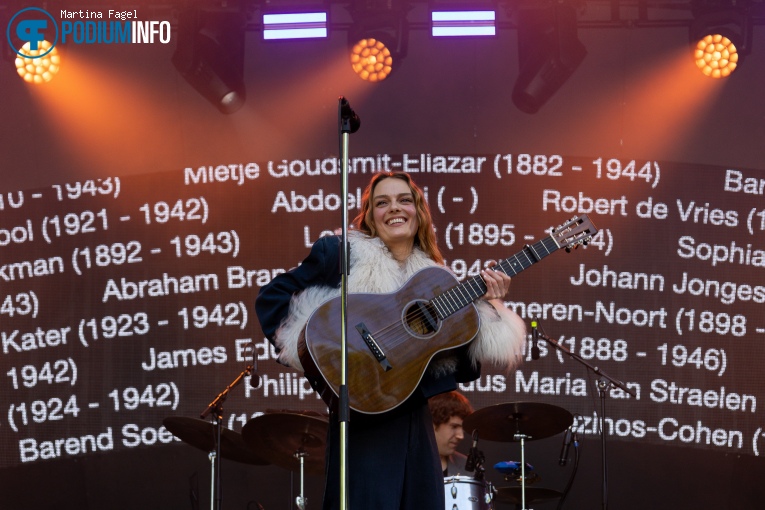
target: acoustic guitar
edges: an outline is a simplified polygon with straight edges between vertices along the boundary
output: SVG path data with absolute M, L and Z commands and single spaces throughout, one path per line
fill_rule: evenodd
M 460 283 L 449 270 L 435 266 L 418 271 L 396 292 L 383 294 L 349 293 L 346 302 L 349 408 L 362 413 L 377 414 L 392 410 L 403 402 L 413 393 L 423 376 L 431 359 L 440 352 L 464 346 L 473 340 L 479 330 L 479 317 L 474 302 L 486 293 L 487 287 L 480 274 Z M 337 405 L 341 384 L 341 336 L 342 304 L 339 296 L 324 303 L 311 316 L 298 342 L 298 352 L 307 378 L 331 409 Z M 517 253 L 497 263 L 492 269 L 514 277 L 561 248 L 570 251 L 572 247 L 587 243 L 598 231 L 585 214 L 574 218 L 555 228 L 549 236 L 532 245 L 526 245 Z

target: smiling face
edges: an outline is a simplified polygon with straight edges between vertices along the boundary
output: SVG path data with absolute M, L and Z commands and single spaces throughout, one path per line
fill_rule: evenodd
M 373 191 L 371 202 L 373 213 L 374 228 L 381 239 L 398 260 L 402 260 L 411 252 L 419 226 L 414 197 L 408 184 L 403 180 L 396 178 L 387 178 L 377 183 Z

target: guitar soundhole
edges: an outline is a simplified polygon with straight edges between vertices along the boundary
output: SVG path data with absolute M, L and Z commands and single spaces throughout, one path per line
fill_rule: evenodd
M 415 335 L 422 336 L 426 336 L 436 332 L 438 325 L 438 321 L 436 312 L 433 306 L 428 301 L 418 301 L 410 304 L 405 311 L 404 319 L 408 329 Z

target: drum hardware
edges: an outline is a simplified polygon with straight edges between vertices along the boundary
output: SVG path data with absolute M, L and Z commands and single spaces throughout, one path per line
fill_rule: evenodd
M 522 506 L 527 503 L 532 504 L 560 498 L 562 494 L 561 492 L 551 489 L 532 487 L 527 488 L 523 491 L 521 487 L 510 486 L 512 487 L 502 487 L 495 489 L 495 500 L 499 503 L 516 505 L 516 507 Z
M 453 476 L 444 478 L 445 500 L 445 510 L 493 510 L 494 490 L 492 484 L 483 480 L 478 480 L 472 477 L 460 476 Z
M 474 472 L 474 478 L 477 480 L 483 480 L 484 478 L 485 471 L 484 467 L 485 457 L 483 452 L 477 448 L 478 442 L 478 430 L 473 430 L 472 436 L 473 442 L 468 454 L 465 465 L 465 471 L 470 472 Z
M 324 473 L 324 460 L 326 440 L 328 429 L 328 417 L 319 413 L 305 412 L 267 410 L 265 414 L 252 419 L 243 427 L 242 436 L 251 449 L 273 464 L 292 471 L 300 471 L 300 492 L 295 501 L 299 510 L 305 510 L 307 499 L 304 495 L 304 473 L 320 475 Z
M 463 422 L 463 427 L 477 429 L 483 438 L 490 440 L 504 442 L 520 442 L 521 458 L 520 465 L 520 504 L 522 510 L 527 510 L 525 497 L 526 489 L 526 474 L 525 441 L 545 438 L 556 434 L 568 428 L 573 422 L 573 415 L 566 410 L 550 404 L 530 402 L 515 402 L 485 407 L 467 416 Z
M 215 449 L 216 433 L 214 423 L 195 418 L 176 416 L 164 418 L 163 424 L 175 437 L 188 444 L 215 456 Z M 221 457 L 236 462 L 255 465 L 267 465 L 271 463 L 257 455 L 245 442 L 240 434 L 224 427 L 221 432 Z
M 494 469 L 504 474 L 504 480 L 509 482 L 512 481 L 519 483 L 523 481 L 528 485 L 534 484 L 541 480 L 539 474 L 535 472 L 533 466 L 527 462 L 525 465 L 525 476 L 522 476 L 521 462 L 505 461 L 495 464 Z
M 210 448 L 208 456 L 211 463 L 211 495 L 210 506 L 211 510 L 221 510 L 222 498 L 220 467 L 220 462 L 224 449 L 223 444 L 225 440 L 229 445 L 226 449 L 227 455 L 237 456 L 239 451 L 247 451 L 246 447 L 242 450 L 237 445 L 236 433 L 223 428 L 223 404 L 231 390 L 240 384 L 245 378 L 249 376 L 251 386 L 255 387 L 259 385 L 260 378 L 253 364 L 248 362 L 243 370 L 224 390 L 220 392 L 202 412 L 198 421 L 193 419 L 180 417 L 169 417 L 162 421 L 165 427 L 181 439 L 204 449 Z M 249 459 L 259 459 L 251 463 L 269 464 L 253 454 L 245 457 Z M 212 414 L 213 421 L 208 429 L 205 419 Z M 206 424 L 201 426 L 200 422 Z
M 541 439 L 555 435 L 567 429 L 573 422 L 573 417 L 571 413 L 564 409 L 554 405 L 536 402 L 517 402 L 498 404 L 480 409 L 469 415 L 464 419 L 463 428 L 468 429 L 477 429 L 483 439 L 501 442 Z

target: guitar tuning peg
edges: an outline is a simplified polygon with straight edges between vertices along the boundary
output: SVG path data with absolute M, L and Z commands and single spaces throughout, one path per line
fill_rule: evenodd
M 565 249 L 565 250 L 567 253 L 571 253 L 571 249 L 570 246 L 567 246 Z

